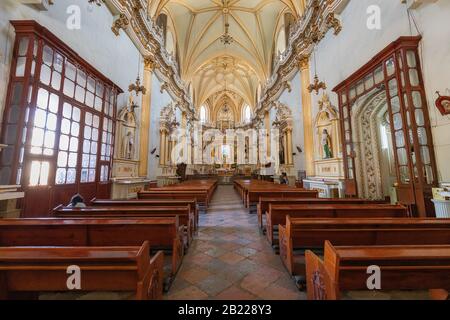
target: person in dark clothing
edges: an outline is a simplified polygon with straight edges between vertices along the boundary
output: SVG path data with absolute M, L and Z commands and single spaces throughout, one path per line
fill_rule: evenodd
M 86 205 L 83 198 L 80 194 L 77 194 L 72 197 L 68 206 L 69 207 L 86 207 Z
M 283 184 L 288 185 L 289 183 L 289 181 L 286 173 L 284 172 L 283 172 L 280 178 L 280 184 Z

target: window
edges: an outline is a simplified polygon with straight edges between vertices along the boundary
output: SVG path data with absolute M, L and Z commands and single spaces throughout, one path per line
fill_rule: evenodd
M 113 151 L 117 87 L 78 56 L 73 54 L 64 44 L 57 41 L 47 42 L 46 30 L 39 28 L 33 34 L 26 28 L 39 26 L 33 22 L 30 26 L 20 23 L 16 26 L 16 38 L 9 85 L 2 134 L 2 142 L 8 146 L 3 152 L 0 164 L 0 184 L 20 184 L 24 187 L 74 185 L 109 181 Z
M 200 121 L 203 125 L 204 124 L 207 122 L 207 113 L 206 108 L 205 106 L 201 106 L 200 109 Z
M 251 109 L 249 105 L 245 105 L 244 108 L 243 113 L 244 123 L 249 123 L 251 122 L 252 114 Z

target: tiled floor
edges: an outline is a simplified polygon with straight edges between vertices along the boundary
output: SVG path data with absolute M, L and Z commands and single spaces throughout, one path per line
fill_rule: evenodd
M 230 299 L 242 300 L 263 299 L 281 299 L 285 300 L 306 299 L 306 294 L 298 291 L 289 275 L 284 268 L 279 257 L 273 251 L 264 236 L 259 233 L 257 226 L 257 216 L 248 213 L 232 186 L 219 186 L 214 195 L 207 213 L 200 216 L 200 227 L 197 236 L 184 259 L 182 266 L 169 292 L 165 299 Z

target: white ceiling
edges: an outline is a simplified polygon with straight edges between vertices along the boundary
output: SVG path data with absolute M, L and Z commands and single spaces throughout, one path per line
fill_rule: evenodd
M 282 16 L 286 12 L 292 12 L 296 17 L 302 0 L 229 0 L 228 5 L 224 5 L 222 0 L 150 0 L 149 10 L 151 15 L 155 18 L 162 12 L 166 13 L 171 21 L 169 27 L 173 25 L 180 61 L 181 77 L 187 82 L 193 84 L 195 104 L 198 106 L 216 92 L 224 89 L 226 83 L 228 89 L 238 94 L 253 107 L 256 100 L 256 91 L 259 83 L 264 83 L 269 78 L 277 27 Z M 228 19 L 230 26 L 229 32 L 235 41 L 231 44 L 226 46 L 219 41 L 224 32 L 224 10 L 229 12 Z

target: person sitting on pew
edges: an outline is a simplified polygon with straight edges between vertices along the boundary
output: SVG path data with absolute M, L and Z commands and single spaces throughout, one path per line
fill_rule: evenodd
M 283 172 L 280 178 L 280 184 L 288 185 L 289 183 L 289 182 L 286 172 Z
M 86 205 L 84 201 L 84 198 L 79 194 L 75 194 L 71 199 L 69 205 L 68 203 L 68 207 L 77 207 L 81 208 L 86 207 Z

